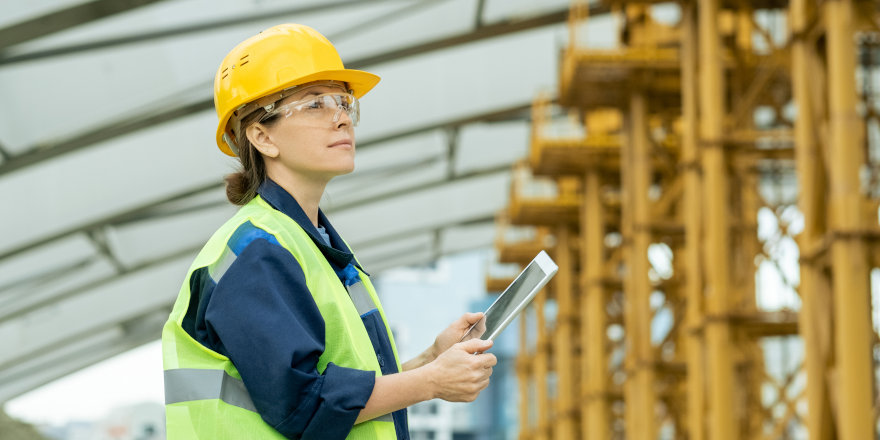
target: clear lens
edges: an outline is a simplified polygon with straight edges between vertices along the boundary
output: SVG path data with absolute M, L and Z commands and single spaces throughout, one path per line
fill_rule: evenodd
M 276 115 L 287 117 L 296 116 L 305 119 L 309 119 L 317 121 L 326 121 L 331 120 L 334 124 L 338 122 L 342 112 L 346 112 L 351 120 L 353 126 L 358 124 L 359 116 L 359 104 L 357 98 L 348 93 L 334 92 L 307 97 L 278 107 L 261 118 L 260 123 Z

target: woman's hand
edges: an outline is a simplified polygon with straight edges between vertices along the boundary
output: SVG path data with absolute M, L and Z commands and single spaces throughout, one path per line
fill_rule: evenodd
M 442 353 L 432 362 L 423 367 L 429 371 L 428 380 L 433 390 L 434 397 L 453 402 L 470 402 L 476 399 L 480 392 L 488 386 L 493 369 L 492 367 L 497 364 L 497 359 L 493 354 L 483 353 L 492 346 L 494 342 L 478 339 L 473 339 L 454 344 L 447 350 Z
M 484 312 L 477 312 L 475 313 L 466 313 L 451 324 L 436 337 L 432 348 L 435 358 L 446 351 L 455 344 L 459 342 L 469 328 L 483 318 Z
M 451 324 L 436 337 L 433 345 L 414 358 L 402 364 L 402 371 L 408 371 L 420 367 L 434 360 L 441 354 L 460 341 L 462 337 L 469 328 L 480 320 L 485 314 L 481 312 L 475 313 L 466 313 Z
M 399 373 L 380 376 L 376 378 L 376 382 L 369 400 L 359 414 L 356 423 L 364 422 L 423 401 L 439 398 L 450 401 L 473 401 L 488 386 L 490 377 L 497 360 L 494 355 L 485 353 L 478 354 L 492 347 L 492 342 L 478 339 L 472 339 L 464 342 L 455 344 L 431 362 L 418 368 Z

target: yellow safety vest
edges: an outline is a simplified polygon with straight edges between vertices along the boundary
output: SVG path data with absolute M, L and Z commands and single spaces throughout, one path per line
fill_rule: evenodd
M 360 282 L 346 288 L 308 234 L 291 218 L 273 208 L 258 196 L 243 207 L 212 236 L 193 262 L 162 333 L 163 357 L 165 380 L 167 439 L 171 440 L 188 439 L 218 440 L 283 439 L 281 434 L 262 420 L 255 408 L 236 368 L 228 358 L 200 344 L 183 329 L 182 322 L 190 302 L 190 277 L 198 268 L 209 267 L 209 272 L 222 265 L 229 250 L 226 244 L 238 227 L 248 222 L 272 235 L 298 261 L 304 272 L 306 283 L 325 322 L 325 350 L 319 358 L 317 369 L 322 375 L 330 361 L 338 366 L 376 372 L 377 377 L 382 375 L 372 343 L 360 317 L 364 310 L 378 309 L 390 340 L 399 371 L 400 363 L 392 335 L 379 300 L 368 276 L 359 270 Z M 346 438 L 356 440 L 397 439 L 392 416 L 388 415 L 355 425 Z

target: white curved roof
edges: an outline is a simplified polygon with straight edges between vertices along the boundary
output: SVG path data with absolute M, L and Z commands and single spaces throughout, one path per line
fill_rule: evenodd
M 331 182 L 322 206 L 373 274 L 394 266 L 427 263 L 445 254 L 492 246 L 495 213 L 507 203 L 511 163 L 525 156 L 529 137 L 529 106 L 536 93 L 556 89 L 558 53 L 566 43 L 567 0 L 324 1 L 142 0 L 43 0 L 9 3 L 0 18 L 0 201 L 3 211 L 0 244 L 0 402 L 83 367 L 159 337 L 159 331 L 191 260 L 210 233 L 234 211 L 225 199 L 221 177 L 232 170 L 235 162 L 219 153 L 213 142 L 215 119 L 210 88 L 216 66 L 228 50 L 243 39 L 279 22 L 301 22 L 317 28 L 335 43 L 348 67 L 368 70 L 382 76 L 382 82 L 363 99 L 356 172 Z

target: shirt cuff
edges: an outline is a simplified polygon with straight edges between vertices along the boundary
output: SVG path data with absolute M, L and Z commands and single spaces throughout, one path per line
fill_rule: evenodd
M 372 393 L 376 378 L 376 372 L 340 367 L 330 362 L 323 373 L 322 378 L 303 401 L 309 408 L 299 407 L 275 428 L 290 439 L 301 433 L 301 439 L 343 439 L 349 434 L 360 412 L 364 408 Z

